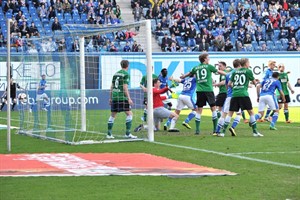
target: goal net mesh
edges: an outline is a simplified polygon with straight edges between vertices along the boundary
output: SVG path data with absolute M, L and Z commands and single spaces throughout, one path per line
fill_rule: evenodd
M 148 132 L 144 128 L 147 123 L 142 121 L 144 110 L 144 93 L 139 86 L 142 78 L 147 72 L 147 41 L 145 21 L 137 23 L 102 27 L 95 25 L 89 25 L 67 24 L 63 26 L 63 30 L 48 36 L 28 38 L 21 38 L 22 46 L 12 48 L 11 61 L 12 77 L 24 90 L 18 90 L 17 94 L 26 93 L 26 98 L 19 96 L 17 108 L 19 115 L 12 115 L 12 121 L 20 127 L 17 133 L 69 144 L 82 144 L 142 140 L 148 138 Z M 134 104 L 132 106 L 133 118 L 131 130 L 132 134 L 138 136 L 138 139 L 128 139 L 124 138 L 126 130 L 126 116 L 124 112 L 118 113 L 112 130 L 115 139 L 106 139 L 108 125 L 107 124 L 110 115 L 109 94 L 113 75 L 121 69 L 120 60 L 128 60 L 130 64 L 128 72 L 130 76 L 129 91 Z M 146 124 L 136 132 L 133 131 L 142 124 Z M 80 46 L 81 38 L 84 38 L 84 45 Z M 44 84 L 44 91 L 40 91 L 39 87 Z M 79 85 L 84 80 L 84 89 Z M 123 31 L 125 38 L 119 37 Z M 79 53 L 83 46 L 84 54 Z M 83 76 L 81 67 L 84 68 L 85 73 Z M 80 64 L 84 57 L 84 64 Z

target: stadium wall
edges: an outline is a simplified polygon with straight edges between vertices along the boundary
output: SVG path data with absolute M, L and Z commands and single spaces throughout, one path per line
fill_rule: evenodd
M 110 67 L 113 65 L 118 65 L 122 59 L 126 59 L 130 61 L 130 70 L 131 78 L 130 87 L 134 96 L 138 88 L 141 77 L 146 74 L 146 63 L 144 54 L 130 53 L 114 53 L 94 54 L 90 53 L 86 58 L 86 84 L 87 92 L 86 99 L 87 109 L 107 109 L 109 105 L 99 103 L 108 100 L 108 90 L 110 86 L 112 75 L 116 72 Z M 275 53 L 271 54 L 253 53 L 236 53 L 210 53 L 210 63 L 215 66 L 219 61 L 223 61 L 227 63 L 228 67 L 232 67 L 232 61 L 236 58 L 246 57 L 250 59 L 251 68 L 256 78 L 261 79 L 263 72 L 266 68 L 269 60 L 274 60 L 278 63 L 284 63 L 286 67 L 286 71 L 290 71 L 289 78 L 292 87 L 300 76 L 300 57 L 298 52 L 294 53 Z M 30 74 L 46 74 L 47 78 L 47 82 L 51 85 L 48 89 L 59 91 L 61 78 L 66 77 L 61 73 L 65 73 L 65 67 L 76 68 L 70 71 L 77 72 L 76 65 L 72 61 L 68 67 L 58 59 L 52 62 L 46 61 L 38 64 L 33 62 L 27 62 L 22 65 L 17 55 L 12 55 L 12 73 L 15 80 L 23 87 L 27 86 L 31 97 L 34 96 L 34 92 L 40 77 L 29 77 L 30 83 L 21 82 L 25 80 L 23 76 L 30 76 Z M 153 65 L 155 74 L 159 74 L 162 68 L 168 68 L 168 76 L 172 76 L 178 78 L 182 73 L 186 73 L 199 63 L 198 59 L 199 53 L 153 53 Z M 6 78 L 6 55 L 0 55 L 0 95 L 4 92 L 6 85 L 5 76 Z M 54 103 L 61 104 L 78 104 L 82 102 L 74 95 L 69 96 L 68 99 L 63 99 L 58 95 L 52 97 Z M 291 95 L 291 102 L 290 106 L 300 106 L 300 88 L 295 88 L 295 94 Z M 255 107 L 257 106 L 256 99 L 256 93 L 254 88 L 249 88 L 249 93 Z M 68 60 L 77 60 L 71 58 L 78 57 L 77 53 L 67 53 Z M 74 84 L 73 89 L 78 90 L 79 84 Z M 179 85 L 175 90 L 178 92 L 182 89 Z M 72 75 L 74 79 L 80 73 L 75 73 Z M 218 82 L 218 76 L 213 76 L 214 80 Z M 215 93 L 218 94 L 218 88 L 215 88 Z M 32 70 L 39 71 L 35 73 L 31 73 Z M 177 100 L 173 100 L 174 106 Z

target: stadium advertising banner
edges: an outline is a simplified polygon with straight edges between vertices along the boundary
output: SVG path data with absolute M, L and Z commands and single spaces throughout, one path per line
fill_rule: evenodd
M 226 62 L 227 66 L 231 68 L 233 59 L 247 57 L 250 61 L 251 69 L 255 77 L 256 78 L 261 80 L 264 72 L 267 68 L 268 60 L 275 60 L 277 64 L 283 63 L 286 67 L 285 71 L 289 71 L 289 79 L 290 83 L 295 90 L 295 94 L 291 94 L 291 106 L 300 106 L 300 88 L 294 88 L 294 86 L 300 76 L 300 61 L 299 54 L 248 54 L 244 53 L 232 54 L 216 54 L 210 53 L 210 63 L 213 65 L 217 65 L 218 61 L 222 61 Z M 145 55 L 127 54 L 116 54 L 110 55 L 101 55 L 99 64 L 101 69 L 100 76 L 101 81 L 99 85 L 101 89 L 109 89 L 113 74 L 119 70 L 120 70 L 120 61 L 123 59 L 129 60 L 130 64 L 129 72 L 131 76 L 130 88 L 135 88 L 139 87 L 139 83 L 143 75 L 146 75 L 146 62 Z M 199 60 L 198 59 L 199 53 L 180 54 L 164 53 L 153 54 L 152 61 L 155 74 L 159 75 L 161 69 L 166 68 L 168 69 L 168 77 L 172 76 L 178 79 L 182 73 L 187 73 L 195 66 L 199 64 Z M 254 105 L 257 106 L 256 97 L 257 97 L 255 88 L 249 88 L 249 94 Z M 213 79 L 218 82 L 218 75 L 214 75 Z M 180 91 L 182 87 L 178 86 L 175 90 Z M 218 94 L 218 88 L 215 88 L 215 93 Z
M 11 62 L 11 74 L 13 78 L 20 86 L 29 90 L 36 90 L 38 84 L 41 79 L 41 75 L 44 74 L 46 75 L 47 85 L 47 90 L 60 90 L 61 66 L 60 62 Z M 0 91 L 6 90 L 7 82 L 6 78 L 7 76 L 7 69 L 6 62 L 0 62 Z

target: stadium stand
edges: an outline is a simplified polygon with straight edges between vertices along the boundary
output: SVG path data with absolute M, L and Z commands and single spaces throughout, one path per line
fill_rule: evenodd
M 162 51 L 200 51 L 288 51 L 299 51 L 300 31 L 300 15 L 299 0 L 247 0 L 243 1 L 237 0 L 131 0 L 132 12 L 139 3 L 142 18 L 151 19 L 152 32 L 160 46 Z M 115 24 L 122 23 L 127 19 L 122 19 L 120 7 L 115 0 L 84 0 L 80 1 L 60 0 L 55 1 L 45 0 L 2 0 L 0 6 L 0 42 L 1 52 L 5 51 L 6 45 L 7 30 L 6 19 L 13 19 L 11 31 L 13 51 L 27 51 L 32 48 L 17 45 L 27 45 L 26 42 L 15 43 L 27 37 L 36 37 L 51 36 L 56 31 L 64 30 L 64 24 Z M 123 39 L 118 38 L 117 33 L 112 33 L 94 38 L 88 38 L 85 43 L 87 51 L 110 51 L 111 43 L 117 48 L 113 51 L 123 51 L 127 41 L 130 47 L 134 45 L 134 37 L 137 30 L 123 30 L 121 34 L 125 34 Z M 55 42 L 58 47 L 55 51 L 77 51 L 73 48 L 76 39 L 65 38 Z M 42 50 L 41 44 L 34 44 L 37 51 Z M 170 38 L 167 42 L 163 41 L 164 37 Z M 17 27 L 12 27 L 15 21 Z
M 171 38 L 171 34 L 175 33 L 179 47 L 177 51 L 184 51 L 189 48 L 193 51 L 199 51 L 204 50 L 199 45 L 200 42 L 193 42 L 198 38 L 199 41 L 205 40 L 209 45 L 208 51 L 300 51 L 299 40 L 300 42 L 300 10 L 299 6 L 300 2 L 297 0 L 246 0 L 242 1 L 238 0 L 131 0 L 131 6 L 133 10 L 137 2 L 143 9 L 143 17 L 152 20 L 152 31 L 158 43 L 161 47 L 162 51 L 170 51 L 171 41 L 167 42 L 167 38 Z M 197 34 L 192 33 L 194 28 Z

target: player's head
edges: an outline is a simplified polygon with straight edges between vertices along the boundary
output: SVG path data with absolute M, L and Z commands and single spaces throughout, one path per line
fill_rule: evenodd
M 161 83 L 159 79 L 155 78 L 154 80 L 153 78 L 153 87 L 158 88 L 160 87 Z
M 233 67 L 236 68 L 241 67 L 240 60 L 241 59 L 235 59 L 233 62 Z
M 274 70 L 274 69 L 276 65 L 276 61 L 272 60 L 271 59 L 268 63 L 268 65 L 269 69 Z
M 43 78 L 41 79 L 45 79 L 46 77 L 46 75 L 44 73 L 41 77 Z
M 127 60 L 122 60 L 120 63 L 122 69 L 127 69 L 129 66 L 129 61 Z
M 278 66 L 278 68 L 280 72 L 284 72 L 285 68 L 284 64 L 280 63 Z
M 244 68 L 249 68 L 250 64 L 249 59 L 247 58 L 241 58 L 240 61 L 241 66 Z
M 164 67 L 161 71 L 161 75 L 164 77 L 166 77 L 168 73 L 167 69 L 165 68 Z
M 218 69 L 223 71 L 224 70 L 226 69 L 226 63 L 223 61 L 218 61 Z
M 277 72 L 273 72 L 272 75 L 273 78 L 278 79 L 279 77 L 279 73 Z
M 200 63 L 208 64 L 209 62 L 209 55 L 206 53 L 201 54 L 199 55 L 199 59 Z

